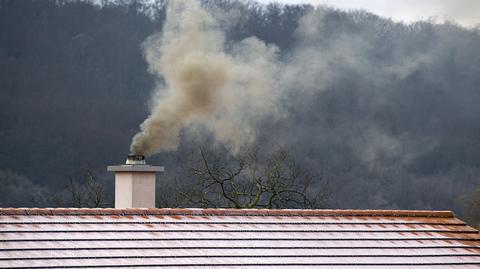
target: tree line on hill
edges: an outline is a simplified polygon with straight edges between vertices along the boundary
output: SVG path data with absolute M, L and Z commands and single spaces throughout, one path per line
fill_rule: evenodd
M 291 63 L 290 75 L 296 78 L 280 104 L 286 116 L 263 122 L 257 131 L 257 151 L 270 155 L 279 144 L 288 149 L 292 157 L 309 175 L 319 175 L 309 185 L 312 191 L 321 190 L 325 181 L 331 198 L 328 206 L 340 208 L 437 209 L 452 209 L 468 218 L 478 218 L 475 190 L 480 184 L 480 64 L 480 29 L 465 29 L 451 21 L 440 24 L 428 21 L 404 24 L 361 11 L 344 11 L 306 5 L 259 4 L 251 1 L 203 0 L 202 4 L 215 13 L 229 14 L 229 25 L 225 27 L 226 42 L 235 42 L 252 36 L 278 47 L 280 61 Z M 113 176 L 105 171 L 106 165 L 124 162 L 131 139 L 148 113 L 151 92 L 157 79 L 150 74 L 142 50 L 142 43 L 150 35 L 161 30 L 165 19 L 165 1 L 85 1 L 33 0 L 17 1 L 1 0 L 0 6 L 0 139 L 0 206 L 53 206 L 55 201 L 44 193 L 67 193 L 70 186 L 83 186 L 85 168 L 106 184 L 103 190 L 111 198 Z M 200 144 L 226 159 L 233 157 L 225 148 L 212 142 L 208 134 L 194 138 L 183 133 L 178 151 L 158 154 L 149 158 L 148 163 L 165 165 L 167 169 L 158 185 L 158 193 L 173 188 L 177 181 L 188 184 L 197 180 L 183 165 Z M 75 201 L 66 194 L 63 205 L 74 205 Z

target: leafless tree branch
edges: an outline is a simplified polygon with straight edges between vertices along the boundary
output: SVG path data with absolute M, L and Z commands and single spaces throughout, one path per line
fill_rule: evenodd
M 198 159 L 190 164 L 189 170 L 192 176 L 197 179 L 198 184 L 197 188 L 203 190 L 199 192 L 182 192 L 183 197 L 193 205 L 217 207 L 252 208 L 275 208 L 286 207 L 303 208 L 324 207 L 329 198 L 326 185 L 316 186 L 317 192 L 313 192 L 311 183 L 315 180 L 317 184 L 322 181 L 320 177 L 312 175 L 301 169 L 292 156 L 285 147 L 280 147 L 261 159 L 257 146 L 233 157 L 226 156 L 223 160 L 214 152 L 208 150 L 204 147 L 199 147 Z

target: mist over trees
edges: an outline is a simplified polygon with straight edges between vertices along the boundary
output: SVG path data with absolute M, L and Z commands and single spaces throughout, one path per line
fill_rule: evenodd
M 435 24 L 426 21 L 405 25 L 361 11 L 346 12 L 322 7 L 316 9 L 307 5 L 261 5 L 254 2 L 213 0 L 202 2 L 215 14 L 223 14 L 227 42 L 234 42 L 252 36 L 278 47 L 280 60 L 287 65 L 283 70 L 285 92 L 280 105 L 284 116 L 262 122 L 257 131 L 257 146 L 267 152 L 275 145 L 284 145 L 301 165 L 328 181 L 335 208 L 454 209 L 459 214 L 463 207 L 462 199 L 480 184 L 480 47 L 480 29 L 465 29 L 453 23 Z M 161 30 L 165 17 L 165 6 L 163 1 L 9 1 L 1 0 L 0 5 L 0 191 L 0 206 L 47 206 L 53 203 L 47 199 L 33 199 L 27 194 L 61 191 L 68 185 L 68 175 L 80 174 L 87 167 L 101 177 L 114 179 L 105 170 L 106 165 L 123 162 L 132 137 L 149 111 L 149 100 L 156 78 L 149 74 L 141 45 L 148 36 Z M 172 180 L 194 180 L 187 177 L 182 179 L 176 177 L 182 161 L 196 143 L 210 140 L 208 134 L 198 139 L 183 132 L 178 151 L 159 154 L 149 158 L 148 162 L 166 166 L 167 171 L 158 182 L 158 192 Z

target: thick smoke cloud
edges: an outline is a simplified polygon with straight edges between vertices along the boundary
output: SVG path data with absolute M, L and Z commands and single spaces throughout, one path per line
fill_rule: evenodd
M 144 44 L 145 57 L 149 65 L 149 71 L 164 81 L 158 82 L 154 97 L 151 114 L 140 126 L 141 130 L 133 139 L 130 150 L 137 154 L 150 155 L 160 151 L 175 150 L 178 144 L 179 132 L 186 128 L 193 132 L 199 129 L 205 129 L 213 134 L 216 139 L 234 151 L 254 140 L 256 133 L 256 125 L 267 116 L 277 115 L 278 88 L 275 84 L 277 49 L 253 37 L 245 39 L 227 48 L 223 32 L 214 17 L 205 10 L 195 1 L 170 1 L 167 10 L 167 18 L 162 32 L 150 36 Z
M 432 38 L 442 41 L 438 43 L 430 42 L 423 36 L 413 37 L 419 40 L 403 40 L 401 35 L 411 39 L 417 24 L 410 28 L 363 13 L 353 13 L 344 18 L 337 17 L 331 10 L 323 8 L 311 9 L 300 17 L 294 36 L 296 41 L 290 50 L 281 51 L 254 37 L 226 44 L 224 30 L 235 25 L 232 21 L 225 27 L 225 12 L 206 10 L 196 2 L 171 1 L 168 7 L 166 23 L 162 32 L 149 37 L 143 45 L 150 72 L 160 78 L 153 100 L 152 113 L 141 126 L 141 131 L 133 139 L 131 150 L 136 153 L 150 155 L 163 150 L 177 149 L 181 129 L 192 135 L 202 134 L 206 131 L 234 152 L 242 146 L 253 142 L 260 133 L 269 141 L 302 148 L 307 140 L 308 147 L 322 151 L 325 145 L 336 149 L 325 158 L 344 161 L 348 159 L 372 172 L 395 167 L 407 167 L 436 148 L 442 140 L 434 134 L 414 130 L 402 115 L 400 119 L 392 118 L 400 113 L 401 104 L 415 103 L 410 94 L 402 95 L 402 85 L 416 76 L 423 83 L 431 83 L 428 75 L 440 56 L 446 55 L 450 39 L 436 34 L 434 28 L 430 33 Z M 276 132 L 263 128 L 262 124 L 281 119 L 273 128 Z M 347 20 L 363 20 L 362 25 L 353 21 L 348 25 Z M 383 119 L 382 112 L 391 114 Z M 342 111 L 327 111 L 333 107 Z M 418 44 L 413 48 L 408 42 Z

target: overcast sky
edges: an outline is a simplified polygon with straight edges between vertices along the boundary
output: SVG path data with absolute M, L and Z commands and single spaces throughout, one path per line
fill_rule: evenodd
M 396 21 L 412 22 L 413 21 L 434 18 L 440 22 L 446 19 L 457 21 L 460 24 L 468 27 L 472 27 L 480 24 L 480 0 L 274 0 L 258 0 L 259 2 L 264 3 L 276 2 L 297 4 L 300 3 L 307 3 L 317 5 L 321 4 L 343 9 L 363 9 L 385 17 L 389 17 Z

